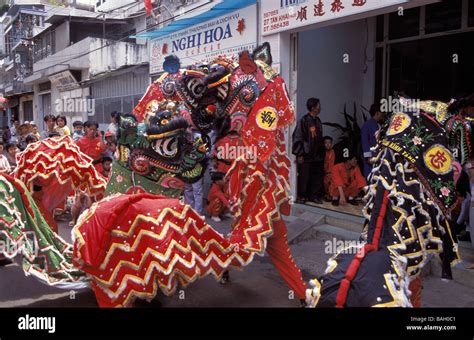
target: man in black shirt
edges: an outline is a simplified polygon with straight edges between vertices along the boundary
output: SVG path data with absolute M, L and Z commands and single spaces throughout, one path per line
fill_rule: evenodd
M 318 117 L 321 111 L 320 99 L 314 98 L 310 98 L 307 102 L 308 113 L 300 119 L 293 134 L 293 154 L 297 157 L 298 169 L 298 197 L 297 201 L 303 203 L 307 201 L 318 204 L 322 203 L 321 199 L 324 194 L 323 189 L 324 167 L 325 150 L 323 139 L 323 132 L 321 120 Z

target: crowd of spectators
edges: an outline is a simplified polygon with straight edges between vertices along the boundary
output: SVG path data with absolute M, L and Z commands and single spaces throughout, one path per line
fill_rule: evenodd
M 13 172 L 17 164 L 17 154 L 22 151 L 26 150 L 29 145 L 48 138 L 70 136 L 79 147 L 82 152 L 92 158 L 96 169 L 103 175 L 108 177 L 111 164 L 116 157 L 118 124 L 117 123 L 121 113 L 115 112 L 111 112 L 111 122 L 106 131 L 99 131 L 99 124 L 94 121 L 76 121 L 72 122 L 72 132 L 68 124 L 67 117 L 60 115 L 56 116 L 47 114 L 44 118 L 44 130 L 39 132 L 37 124 L 32 121 L 26 121 L 22 123 L 16 120 L 11 121 L 11 126 L 5 126 L 0 135 L 0 172 L 7 173 Z

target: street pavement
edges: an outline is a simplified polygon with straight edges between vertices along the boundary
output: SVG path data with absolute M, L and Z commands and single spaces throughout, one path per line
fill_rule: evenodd
M 293 295 L 272 264 L 268 256 L 256 256 L 253 262 L 243 270 L 232 270 L 230 274 L 231 279 L 228 284 L 222 285 L 211 276 L 199 280 L 183 290 L 178 290 L 174 296 L 167 297 L 159 293 L 151 307 L 290 307 L 299 307 L 300 303 L 297 297 Z M 0 268 L 0 307 L 97 307 L 93 293 L 89 290 L 77 292 L 71 292 L 49 287 L 30 277 L 25 277 L 18 258 L 15 264 Z M 423 307 L 474 307 L 474 289 L 456 281 L 444 282 L 439 277 L 429 276 L 424 278 L 423 301 Z M 311 237 L 290 245 L 296 262 L 301 268 L 305 282 L 323 273 L 330 254 L 325 253 L 327 239 L 332 241 L 335 235 L 322 231 L 312 232 Z M 230 219 L 217 224 L 209 219 L 207 221 L 224 234 L 229 232 Z M 60 224 L 60 235 L 70 242 L 70 229 L 65 222 Z

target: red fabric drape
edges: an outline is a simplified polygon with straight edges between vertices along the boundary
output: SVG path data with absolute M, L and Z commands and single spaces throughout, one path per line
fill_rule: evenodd
M 152 9 L 153 9 L 152 5 L 152 1 L 150 0 L 145 0 L 145 8 L 148 15 L 151 15 L 152 13 Z

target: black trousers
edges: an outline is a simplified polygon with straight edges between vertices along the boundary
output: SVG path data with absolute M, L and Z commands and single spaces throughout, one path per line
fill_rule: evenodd
M 320 198 L 324 196 L 324 189 L 323 185 L 324 173 L 324 161 L 316 161 L 308 162 L 306 160 L 303 164 L 298 164 L 298 197 L 303 199 L 312 200 L 316 198 Z

